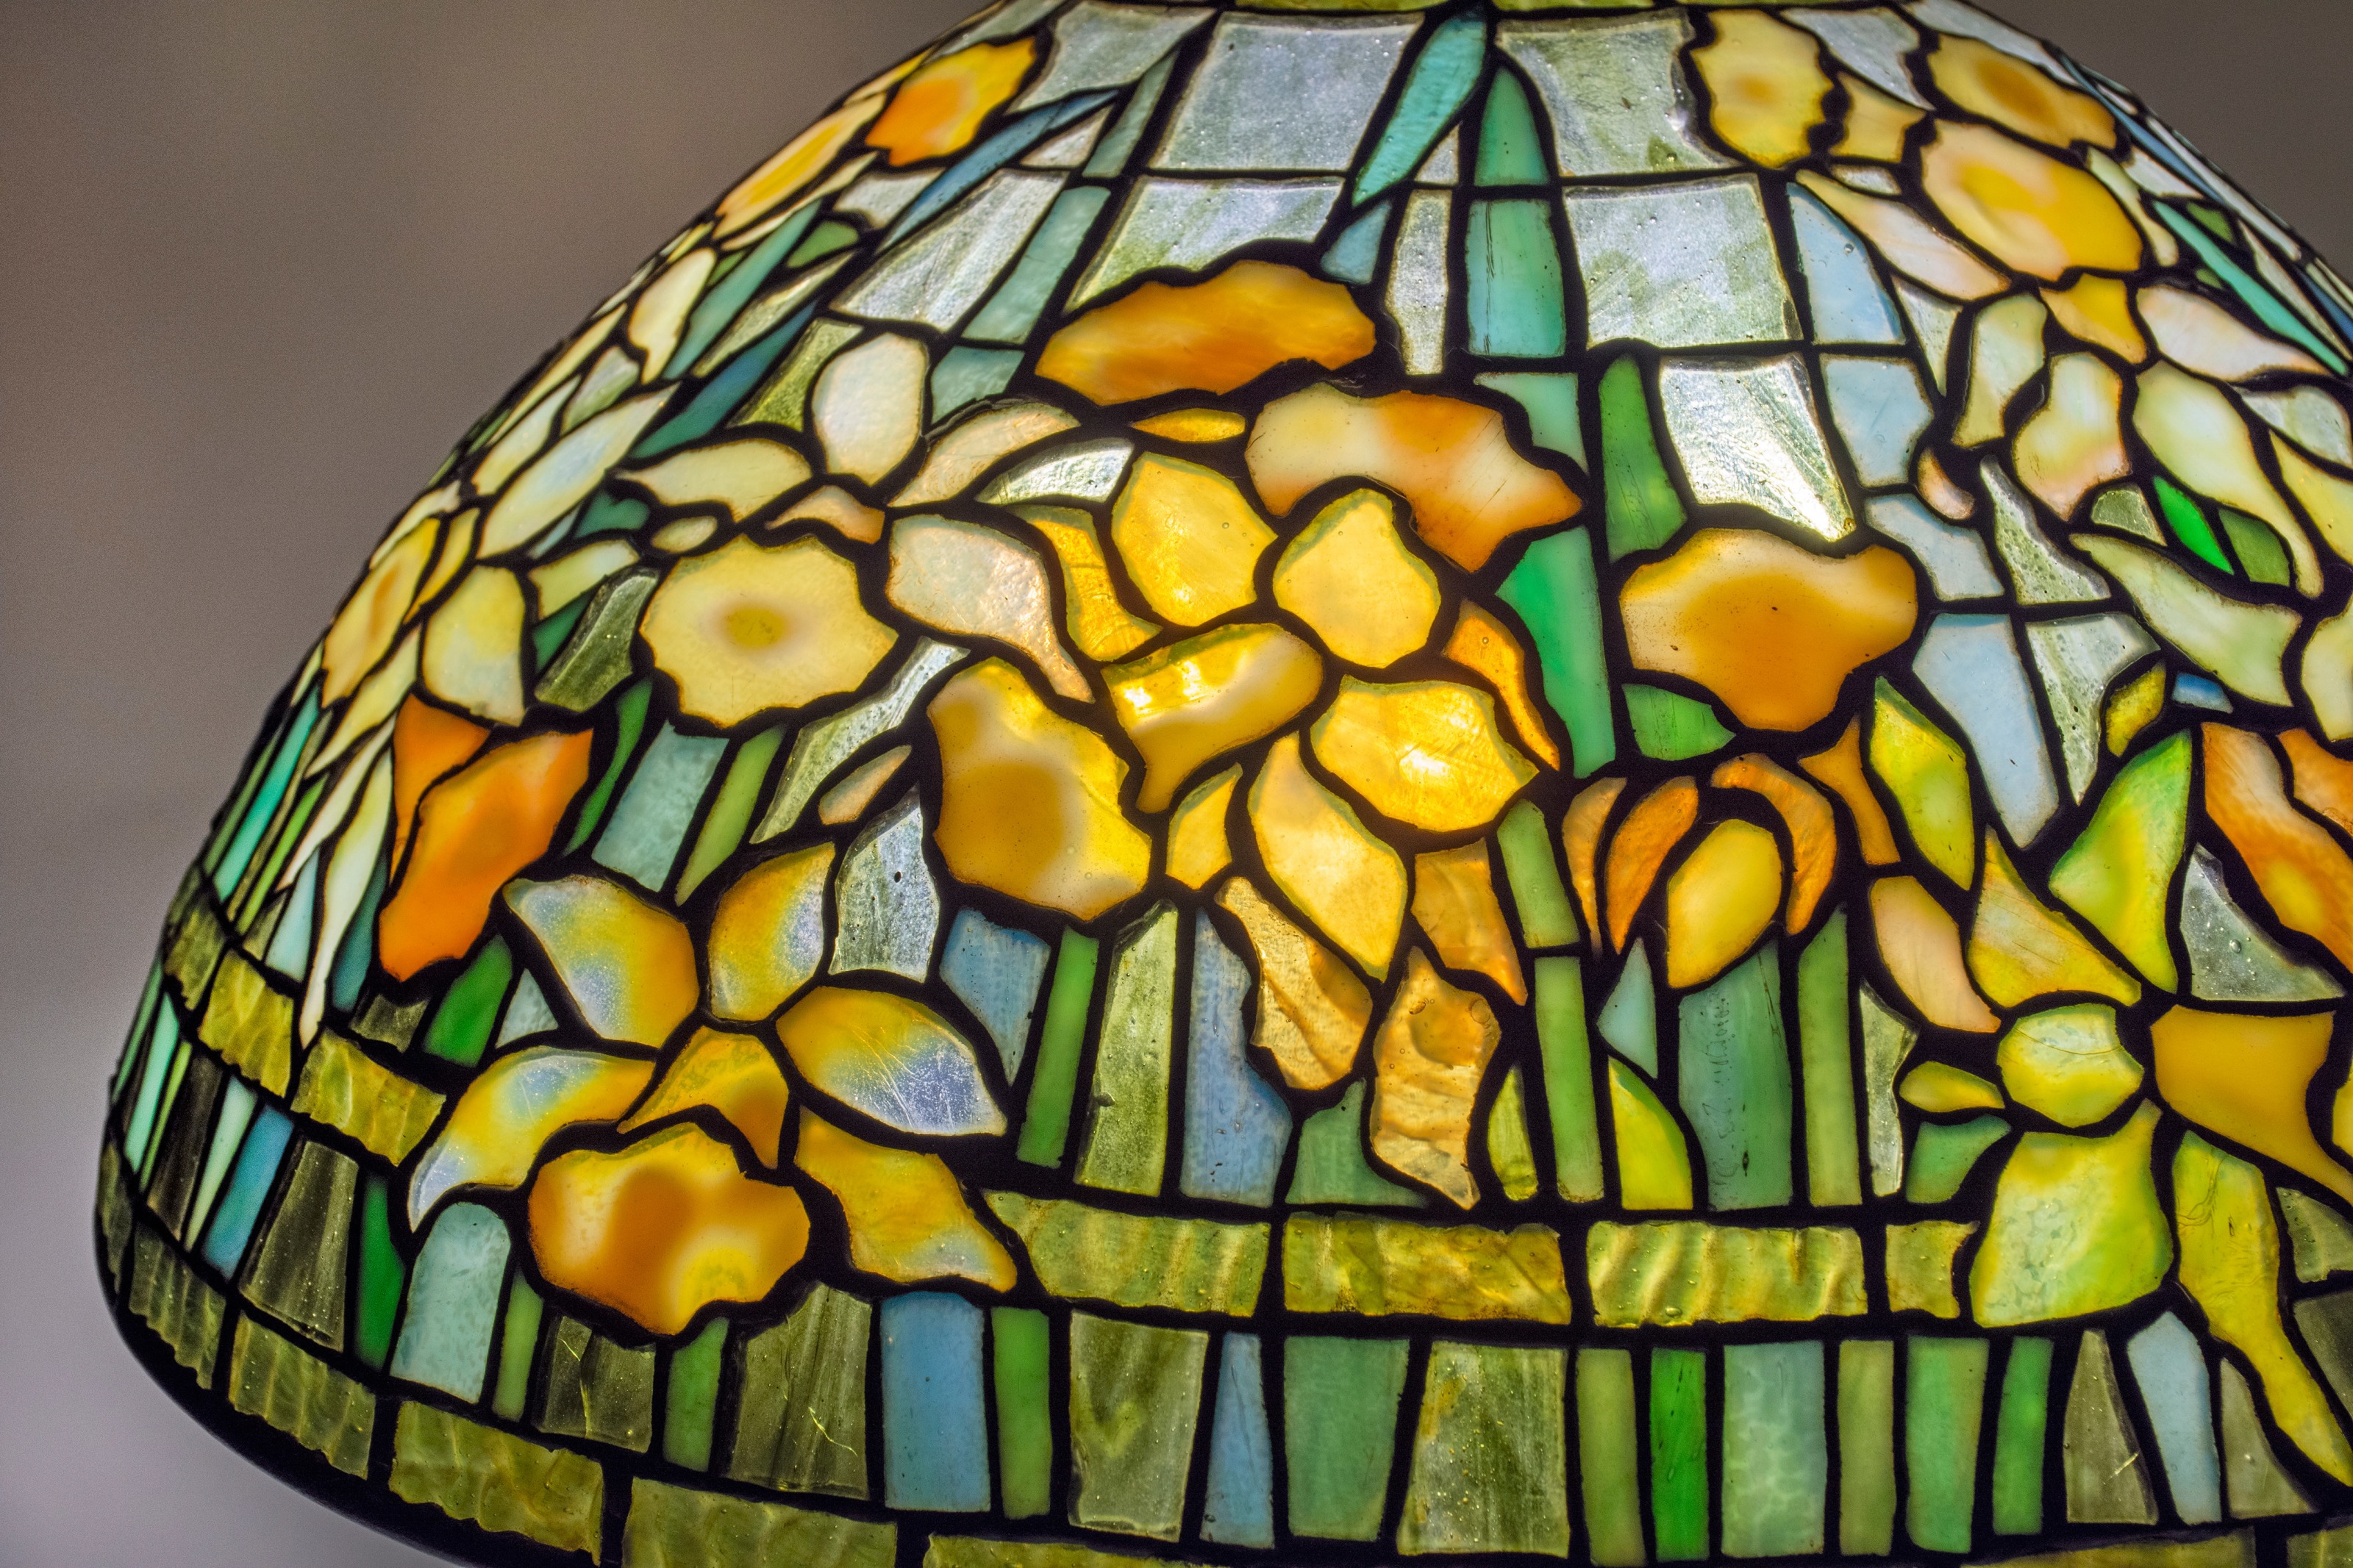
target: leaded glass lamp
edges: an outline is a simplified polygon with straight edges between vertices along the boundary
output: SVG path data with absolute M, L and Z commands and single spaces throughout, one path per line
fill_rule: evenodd
M 1736 8 L 1009 1 L 851 94 L 676 236 L 469 435 L 396 521 L 275 709 L 173 909 L 114 1085 L 99 1175 L 98 1249 L 122 1333 L 159 1380 L 226 1439 L 336 1504 L 447 1552 L 494 1562 L 1044 1568 L 1550 1557 L 1617 1568 L 1725 1556 L 2210 1568 L 2346 1562 L 2353 1474 L 2353 1085 L 2335 1026 L 2353 964 L 2353 288 L 2122 89 L 1961 2 Z

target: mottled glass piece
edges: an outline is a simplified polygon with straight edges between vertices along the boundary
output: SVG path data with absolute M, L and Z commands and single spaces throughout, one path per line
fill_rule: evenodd
M 742 1392 L 728 1468 L 731 1478 L 787 1490 L 814 1492 L 861 1499 L 868 1495 L 867 1434 L 867 1378 L 873 1311 L 869 1302 L 820 1283 L 813 1285 L 786 1320 L 744 1342 L 741 1352 Z
M 1443 190 L 1417 190 L 1405 199 L 1384 302 L 1394 323 L 1408 374 L 1434 376 L 1444 369 L 1451 289 L 1448 239 L 1451 223 L 1452 196 Z
M 443 1213 L 427 1235 L 411 1279 L 401 1333 L 389 1367 L 394 1376 L 427 1384 L 470 1403 L 480 1397 L 511 1245 L 507 1226 L 494 1214 L 476 1205 L 457 1205 Z
M 1924 686 L 1954 717 L 1983 764 L 1988 788 L 2006 829 L 2019 845 L 2031 845 L 2057 809 L 2059 798 L 2031 687 L 2018 649 L 2015 630 L 2006 617 L 1946 615 L 1934 621 L 1913 660 L 1914 669 Z
M 2331 1000 L 2343 994 L 2342 986 L 2320 971 L 2297 962 L 2232 899 L 2220 863 L 2203 847 L 2193 847 L 2183 886 L 2179 929 L 2189 963 L 2191 994 L 2201 1000 L 2291 1004 Z
M 682 734 L 665 723 L 647 747 L 596 841 L 591 858 L 653 891 L 663 888 L 727 744 L 723 738 Z
M 1695 499 L 1703 503 L 1752 506 L 1835 542 L 1854 530 L 1853 513 L 1829 455 L 1806 370 L 1795 355 L 1753 360 L 1668 360 L 1661 365 L 1659 391 L 1668 435 L 1677 449 Z M 1746 433 L 1739 441 L 1725 438 L 1733 429 Z
M 1320 21 L 1236 12 L 1220 19 L 1212 34 L 1208 54 L 1177 102 L 1153 163 L 1157 168 L 1196 170 L 1253 169 L 1345 171 L 1415 26 L 1370 17 Z
M 1054 629 L 1047 571 L 1040 556 L 996 530 L 934 515 L 901 518 L 892 528 L 888 595 L 892 605 L 929 626 L 954 636 L 993 637 L 1024 653 L 1059 695 L 1078 700 L 1087 694 L 1087 682 L 1062 647 Z
M 828 985 L 809 990 L 777 1021 L 776 1034 L 799 1073 L 817 1089 L 903 1132 L 936 1135 L 1000 1132 L 1006 1125 L 970 1045 L 932 1009 L 895 993 Z
M 1822 1416 L 1826 1394 L 1822 1345 L 1804 1343 L 1727 1345 L 1724 1357 L 1722 1550 L 1736 1558 L 1820 1553 L 1825 1547 L 1825 1509 L 1830 1454 Z
M 1082 1184 L 1133 1194 L 1154 1195 L 1162 1186 L 1167 1138 L 1169 1082 L 1173 1058 L 1179 918 L 1174 906 L 1165 902 L 1122 932 L 1114 947 L 1098 1031 L 1090 1113 L 1075 1174 Z
M 1071 290 L 1072 303 L 1083 302 L 1145 271 L 1166 268 L 1198 272 L 1239 248 L 1264 241 L 1315 239 L 1342 189 L 1338 180 L 1304 179 L 1271 181 L 1157 178 L 1138 178 L 1102 243 Z
M 1551 118 L 1557 170 L 1564 176 L 1643 174 L 1722 167 L 1727 163 L 1694 134 L 1692 96 L 1677 55 L 1694 37 L 1690 22 L 1680 12 L 1654 16 L 1507 22 L 1497 28 L 1496 46 L 1529 74 Z
M 1074 1313 L 1070 1323 L 1071 1487 L 1070 1515 L 1072 1524 L 1166 1540 L 1176 1537 L 1182 1519 L 1209 1335 Z M 1138 1406 L 1169 1413 L 1160 1421 L 1137 1423 L 1131 1415 Z
M 1755 177 L 1735 175 L 1669 184 L 1571 189 L 1566 199 L 1567 219 L 1586 289 L 1588 345 L 1629 338 L 1672 348 L 1720 343 L 1776 342 L 1799 336 L 1799 328 Z
M 1679 1010 L 1677 1075 L 1680 1100 L 1702 1154 L 1709 1208 L 1778 1207 L 1794 1195 L 1790 1157 L 1793 1110 L 1789 1053 L 1781 1021 L 1779 961 L 1776 946 L 1769 944 L 1708 987 L 1683 997 Z
M 2067 1516 L 2071 1522 L 2142 1524 L 2156 1522 L 2155 1500 L 2134 1428 L 2123 1404 L 2105 1335 L 2095 1329 L 2082 1336 L 2069 1394 L 2062 1448 L 2067 1495 Z
M 1219 1380 L 1213 1417 L 1201 1529 L 1204 1539 L 1232 1545 L 1269 1547 L 1273 1543 L 1273 1477 L 1260 1341 L 1257 1335 L 1229 1332 L 1219 1339 Z
M 1022 1240 L 1040 1283 L 1054 1296 L 1101 1299 L 1124 1307 L 1160 1307 L 1183 1311 L 1247 1315 L 1259 1298 L 1270 1245 L 1268 1226 L 1140 1216 L 1067 1200 L 1034 1200 L 1013 1192 L 990 1193 L 989 1208 Z
M 1405 1554 L 1492 1551 L 1565 1554 L 1569 1544 L 1565 1428 L 1566 1352 L 1556 1349 L 1472 1345 L 1441 1341 L 1433 1346 L 1426 1367 L 1398 1545 Z
M 1861 480 L 1869 487 L 1905 484 L 1910 475 L 1915 447 L 1935 413 L 1915 367 L 1907 361 L 1870 359 L 1841 355 L 1825 355 L 1821 361 L 1824 384 L 1834 421 Z
M 1598 1323 L 1614 1328 L 1717 1321 L 1808 1321 L 1826 1316 L 1853 1316 L 1865 1310 L 1862 1251 L 1856 1232 L 1841 1228 L 1748 1229 L 1689 1221 L 1661 1221 L 1634 1225 L 1599 1224 L 1587 1237 L 1587 1268 Z
M 1576 1383 L 1580 1498 L 1593 1560 L 1606 1568 L 1637 1568 L 1648 1560 L 1640 1512 L 1635 1389 L 1630 1352 L 1618 1348 L 1584 1347 L 1577 1351 Z
M 912 793 L 861 830 L 844 854 L 835 882 L 835 905 L 838 931 L 829 973 L 877 970 L 918 981 L 928 978 L 940 916 L 939 898 L 923 855 L 923 823 L 919 798 Z
M 928 226 L 899 245 L 848 286 L 834 305 L 847 314 L 875 320 L 910 322 L 952 331 L 992 288 L 1008 258 L 1008 243 L 1018 243 L 1042 220 L 1064 184 L 1061 175 L 1041 172 L 1000 169 Z

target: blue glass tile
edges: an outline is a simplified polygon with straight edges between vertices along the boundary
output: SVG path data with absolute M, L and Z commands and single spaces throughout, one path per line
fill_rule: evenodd
M 983 1399 L 982 1310 L 957 1296 L 922 1291 L 889 1299 L 881 1305 L 885 1500 L 890 1508 L 944 1511 L 983 1511 L 990 1506 L 990 1482 Z

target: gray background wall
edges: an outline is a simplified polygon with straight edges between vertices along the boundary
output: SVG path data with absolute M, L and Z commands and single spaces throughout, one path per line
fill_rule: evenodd
M 102 1090 L 164 907 L 267 701 L 316 633 L 375 537 L 470 419 L 696 207 L 809 119 L 824 100 L 958 18 L 965 0 L 220 0 L 209 5 L 0 0 L 0 1568 L 373 1566 L 426 1561 L 278 1485 L 209 1439 L 144 1380 L 102 1316 L 86 1219 Z M 2353 11 L 2337 0 L 2048 0 L 2009 14 L 2129 85 L 2340 263 L 2353 264 L 2353 149 L 2345 140 Z

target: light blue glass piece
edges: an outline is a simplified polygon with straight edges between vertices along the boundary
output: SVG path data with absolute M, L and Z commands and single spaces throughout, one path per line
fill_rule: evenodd
M 110 1091 L 110 1102 L 119 1106 L 141 1063 L 142 1048 L 152 1031 L 156 1011 L 163 1003 L 163 968 L 161 957 L 152 960 L 137 1009 L 120 1057 Z
M 494 1043 L 494 1049 L 533 1035 L 554 1030 L 558 1023 L 535 976 L 526 969 L 508 1001 Z
M 1794 186 L 1789 188 L 1790 214 L 1807 287 L 1815 340 L 1826 343 L 1903 343 L 1905 336 L 1894 303 L 1879 281 L 1862 241 L 1813 195 Z
M 1266 1412 L 1259 1338 L 1253 1334 L 1226 1333 L 1221 1340 L 1219 1382 L 1215 1408 L 1201 1531 L 1205 1539 L 1228 1544 L 1265 1548 L 1273 1545 L 1271 1442 Z
M 965 405 L 996 395 L 1004 389 L 1021 363 L 1019 351 L 982 349 L 961 345 L 949 350 L 933 369 L 929 383 L 934 420 L 940 420 Z
M 223 1275 L 234 1276 L 246 1249 L 294 1130 L 290 1120 L 275 1106 L 267 1106 L 260 1112 L 239 1152 L 202 1250 L 205 1260 Z
M 167 999 L 157 1008 L 147 1045 L 138 1088 L 124 1133 L 123 1151 L 135 1163 L 143 1153 L 153 1132 L 165 1084 L 179 1043 L 180 1028 L 177 1010 Z
M 790 254 L 817 215 L 820 205 L 812 201 L 789 216 L 705 293 L 693 308 L 685 331 L 664 367 L 663 374 L 691 367 L 732 323 L 774 270 Z
M 1862 483 L 1873 488 L 1908 482 L 1914 450 L 1934 411 L 1911 362 L 1824 355 L 1820 363 L 1833 417 Z
M 1823 1347 L 1818 1342 L 1728 1345 L 1724 1353 L 1724 1422 L 1722 1431 L 1722 1552 L 1735 1558 L 1817 1555 L 1825 1550 L 1825 1503 L 1829 1477 L 1829 1455 L 1824 1425 L 1825 1386 Z
M 242 1139 L 254 1116 L 259 1101 L 255 1091 L 238 1074 L 228 1074 L 213 1134 L 183 1236 L 200 1237 Z
M 1947 709 L 1963 731 L 2010 838 L 2021 847 L 2031 845 L 2058 806 L 2059 788 L 2043 735 L 2040 716 L 2010 620 L 2005 616 L 1946 615 L 1937 617 L 1915 657 L 1914 670 L 1932 696 Z
M 317 686 L 312 686 L 296 710 L 291 723 L 279 745 L 237 831 L 214 870 L 213 883 L 216 893 L 226 900 L 241 879 L 269 825 L 282 802 L 305 744 L 320 716 Z
M 983 1512 L 990 1507 L 990 1475 L 983 1396 L 982 1311 L 959 1297 L 937 1292 L 918 1292 L 885 1299 L 881 1307 L 885 1503 L 892 1510 Z
M 1654 1079 L 1657 1075 L 1657 1026 L 1653 980 L 1646 946 L 1639 942 L 1631 946 L 1620 977 L 1597 1020 L 1598 1031 L 1611 1047 Z
M 152 1183 L 154 1168 L 186 1071 L 192 1050 L 192 1043 L 185 1039 L 172 1055 L 170 1067 L 155 1115 L 153 1133 L 142 1148 L 133 1150 L 137 1180 L 142 1189 Z
M 1373 152 L 1358 174 L 1351 200 L 1359 202 L 1384 191 L 1408 176 L 1421 162 L 1476 86 L 1485 57 L 1485 23 L 1476 13 L 1466 13 L 1449 19 L 1432 33 L 1415 58 L 1398 102 Z
M 1271 1203 L 1293 1121 L 1282 1097 L 1251 1069 L 1246 1058 L 1245 999 L 1253 980 L 1247 965 L 1221 942 L 1207 913 L 1197 914 L 1192 971 L 1182 1192 L 1188 1196 L 1264 1205 Z
M 593 859 L 657 892 L 665 885 L 688 828 L 728 744 L 723 738 L 685 735 L 666 722 L 645 753 L 593 850 Z
M 941 970 L 942 979 L 981 1023 L 998 1050 L 1008 1083 L 1017 1079 L 1025 1056 L 1037 1000 L 1050 956 L 1050 944 L 1030 932 L 998 925 L 974 910 L 962 910 L 953 924 Z
M 1975 531 L 1939 519 L 1913 495 L 1891 495 L 1871 499 L 1865 509 L 1871 527 L 1905 547 L 1926 573 L 1933 594 L 1941 600 L 1965 600 L 2000 596 L 2005 592 L 1982 536 Z
M 976 341 L 1011 343 L 1026 342 L 1052 291 L 1058 287 L 1109 194 L 1103 186 L 1084 186 L 1064 192 L 1057 200 L 1008 278 L 976 316 L 964 335 Z
M 953 331 L 987 292 L 1060 193 L 1065 180 L 1062 174 L 1001 168 L 935 220 L 884 252 L 833 301 L 832 310 L 853 317 L 921 323 L 942 332 Z
M 2149 1415 L 2176 1511 L 2186 1524 L 2215 1522 L 2221 1518 L 2220 1467 L 2211 1422 L 2209 1371 L 2193 1333 L 2169 1310 L 2128 1341 L 2128 1359 Z
M 301 981 L 308 973 L 315 913 L 319 868 L 319 852 L 314 851 L 296 876 L 290 900 L 263 957 L 267 966 L 290 980 Z
M 1778 945 L 1771 942 L 1706 987 L 1683 995 L 1679 1008 L 1676 1074 L 1679 1099 L 1704 1159 L 1707 1204 L 1713 1209 L 1770 1207 L 1789 1204 L 1794 1193 L 1792 1159 L 1793 1091 L 1788 1043 L 1780 1004 Z
M 2221 687 L 2211 679 L 2184 672 L 2174 675 L 2172 694 L 2174 701 L 2182 705 L 2224 712 L 2232 711 L 2232 703 Z
M 1339 21 L 1236 12 L 1222 16 L 1179 99 L 1153 162 L 1160 169 L 1344 171 L 1351 167 L 1368 122 L 1419 21 L 1362 17 Z
M 1205 272 L 1236 249 L 1267 241 L 1310 242 L 1319 237 L 1343 187 L 1339 179 L 1203 179 L 1145 177 L 1135 180 L 1109 232 L 1076 283 L 1067 303 L 1073 307 L 1144 272 L 1160 268 Z
M 1327 276 L 1359 284 L 1370 283 L 1381 256 L 1381 243 L 1388 214 L 1388 204 L 1385 199 L 1352 222 L 1324 252 L 1320 264 Z
M 924 189 L 922 195 L 902 211 L 882 242 L 886 248 L 906 237 L 923 222 L 1045 137 L 1108 101 L 1111 94 L 1098 92 L 1053 107 L 1040 109 L 1005 127 L 976 147 Z
M 2322 972 L 2297 962 L 2231 898 L 2221 864 L 2203 847 L 2193 846 L 2183 889 L 2179 927 L 2189 956 L 2192 994 L 2201 1000 L 2285 1004 L 2332 1000 L 2343 994 L 2342 987 Z
M 1090 179 L 1107 179 L 1122 173 L 1148 125 L 1169 79 L 1175 60 L 1166 55 L 1139 79 L 1122 111 L 1089 158 L 1082 173 Z
M 400 1338 L 390 1363 L 393 1375 L 438 1389 L 470 1403 L 480 1397 L 512 1243 L 505 1223 L 493 1212 L 476 1205 L 456 1205 L 440 1215 L 420 1248 L 410 1281 Z

